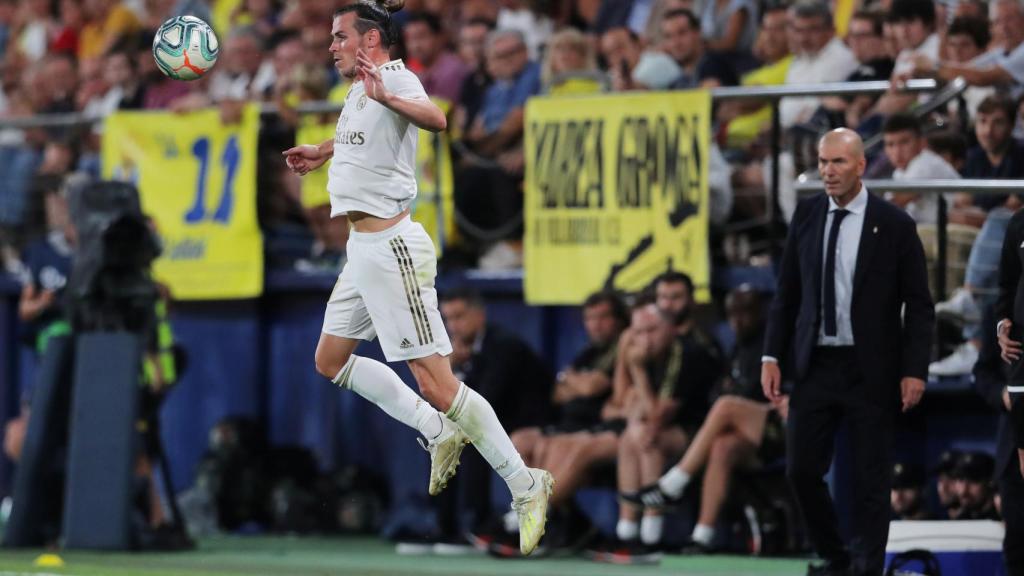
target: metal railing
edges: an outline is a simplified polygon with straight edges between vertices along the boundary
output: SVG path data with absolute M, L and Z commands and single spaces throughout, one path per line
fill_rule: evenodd
M 844 82 L 754 87 L 719 87 L 710 90 L 713 100 L 749 99 L 766 99 L 770 101 L 771 111 L 770 144 L 770 152 L 773 159 L 770 172 L 769 195 L 766 220 L 769 225 L 769 252 L 776 257 L 781 243 L 774 226 L 779 220 L 778 210 L 779 204 L 780 176 L 779 158 L 782 151 L 782 130 L 779 107 L 781 99 L 787 97 L 814 97 L 868 95 L 879 95 L 888 92 L 895 87 L 888 81 L 867 81 L 865 82 Z M 935 91 L 940 87 L 934 79 L 913 79 L 895 88 L 902 93 L 919 93 Z
M 930 194 L 937 194 L 936 244 L 937 244 L 935 273 L 936 301 L 944 300 L 947 292 L 946 279 L 948 236 L 947 230 L 948 218 L 948 210 L 943 193 L 962 193 L 974 195 L 1007 194 L 1024 194 L 1024 180 L 966 179 L 924 179 L 904 180 L 878 179 L 863 181 L 865 188 L 874 192 L 906 192 Z M 803 178 L 798 181 L 795 187 L 797 193 L 820 192 L 824 190 L 822 181 Z
M 782 150 L 782 131 L 779 112 L 779 102 L 784 97 L 839 96 L 882 94 L 894 89 L 890 81 L 867 81 L 751 87 L 721 87 L 710 89 L 711 99 L 715 101 L 742 99 L 763 99 L 771 106 L 772 116 L 770 133 L 772 162 L 770 180 L 770 200 L 767 207 L 771 251 L 774 255 L 781 244 L 774 226 L 779 220 L 779 156 Z M 101 122 L 104 118 L 75 113 L 65 114 L 47 114 L 21 118 L 0 118 L 0 130 L 81 126 Z M 300 114 L 320 114 L 340 112 L 343 107 L 341 103 L 323 101 L 302 103 L 294 109 Z M 933 79 L 912 79 L 894 88 L 904 93 L 920 93 L 936 91 L 940 85 Z M 965 84 L 954 83 L 947 86 L 954 86 L 951 96 L 935 99 L 924 105 L 937 108 L 963 91 Z M 277 104 L 263 103 L 260 114 L 269 115 L 280 113 Z M 438 189 L 434 192 L 438 215 L 442 213 L 442 197 L 438 178 Z M 452 146 L 458 148 L 459 142 L 455 141 Z M 439 145 L 439 139 L 435 139 L 435 145 Z M 437 153 L 438 163 L 442 156 Z

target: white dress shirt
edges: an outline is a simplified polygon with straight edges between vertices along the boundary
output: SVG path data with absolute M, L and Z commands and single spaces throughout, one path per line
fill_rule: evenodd
M 827 257 L 828 237 L 835 211 L 840 208 L 830 196 L 828 200 L 828 209 L 822 241 L 822 282 L 819 288 L 820 318 L 817 346 L 849 346 L 854 344 L 851 316 L 854 275 L 868 199 L 868 192 L 862 183 L 860 191 L 845 208 L 849 212 L 841 222 L 836 244 L 835 273 L 835 285 L 837 332 L 835 336 L 826 336 L 824 330 L 824 307 L 825 258 Z M 762 362 L 778 363 L 778 358 L 766 355 L 761 358 Z
M 851 308 L 853 296 L 853 282 L 860 241 L 868 199 L 868 192 L 862 183 L 860 191 L 844 208 L 849 212 L 841 222 L 836 244 L 835 269 L 836 324 L 837 331 L 835 336 L 826 336 L 824 322 L 825 312 L 822 307 L 820 314 L 819 333 L 817 342 L 819 346 L 850 346 L 854 344 L 851 317 Z M 828 280 L 825 276 L 825 263 L 827 256 L 828 238 L 835 212 L 841 208 L 830 196 L 828 201 L 829 211 L 826 219 L 822 243 L 822 282 L 819 302 L 824 306 L 824 285 Z

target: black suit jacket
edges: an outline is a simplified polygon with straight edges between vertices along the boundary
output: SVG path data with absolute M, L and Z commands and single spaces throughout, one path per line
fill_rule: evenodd
M 872 400 L 894 406 L 899 397 L 899 382 L 902 377 L 914 377 L 926 380 L 934 325 L 934 309 L 928 286 L 925 256 L 914 222 L 904 211 L 869 193 L 854 274 L 851 319 L 856 351 L 868 386 L 873 390 Z M 819 334 L 825 222 L 829 203 L 824 193 L 799 201 L 792 220 L 779 273 L 778 286 L 769 314 L 765 353 L 784 362 L 792 348 L 794 365 L 790 367 L 798 385 L 805 379 Z

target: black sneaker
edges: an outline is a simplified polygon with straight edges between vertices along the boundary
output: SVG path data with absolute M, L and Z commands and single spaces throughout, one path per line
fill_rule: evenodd
M 681 497 L 673 497 L 662 491 L 659 485 L 656 483 L 641 488 L 638 492 L 629 494 L 623 493 L 622 498 L 627 501 L 650 508 L 659 509 L 668 509 L 677 507 L 680 503 L 682 499 Z

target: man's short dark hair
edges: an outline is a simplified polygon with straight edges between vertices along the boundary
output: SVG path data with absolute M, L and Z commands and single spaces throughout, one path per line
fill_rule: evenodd
M 408 26 L 414 23 L 422 23 L 427 26 L 430 31 L 435 35 L 442 33 L 442 27 L 440 19 L 434 14 L 427 12 L 413 12 L 406 20 L 404 25 Z
M 977 109 L 977 113 L 991 114 L 998 111 L 1004 112 L 1008 120 L 1012 122 L 1015 120 L 1017 107 L 1015 102 L 1006 95 L 996 93 L 989 96 L 982 100 Z
M 885 122 L 883 126 L 883 134 L 890 134 L 898 132 L 908 131 L 912 132 L 919 137 L 922 135 L 922 129 L 919 121 L 914 115 L 907 113 L 897 113 L 890 116 Z
M 880 37 L 883 35 L 884 19 L 883 15 L 877 11 L 869 10 L 858 10 L 851 16 L 851 20 L 861 20 L 868 21 L 872 27 L 872 31 L 874 35 Z
M 465 286 L 454 288 L 444 292 L 441 297 L 441 302 L 447 302 L 460 301 L 464 303 L 469 307 L 483 309 L 485 306 L 484 300 L 479 291 L 473 288 Z
M 670 284 L 679 283 L 683 283 L 687 288 L 691 296 L 694 294 L 694 285 L 690 276 L 685 273 L 680 271 L 671 270 L 661 274 L 655 278 L 651 285 L 652 292 L 656 291 L 657 285 L 664 283 Z
M 953 130 L 941 130 L 929 134 L 927 138 L 928 142 L 928 147 L 934 152 L 939 155 L 948 154 L 955 160 L 965 160 L 967 152 L 967 139 L 960 133 Z
M 611 290 L 603 290 L 589 295 L 583 303 L 582 308 L 587 309 L 603 304 L 607 304 L 611 309 L 613 317 L 623 326 L 628 326 L 630 322 L 628 308 L 618 292 Z
M 662 19 L 662 23 L 675 18 L 682 17 L 687 19 L 691 29 L 700 30 L 701 26 L 700 21 L 692 11 L 684 8 L 680 8 L 665 13 Z
M 947 31 L 947 37 L 955 35 L 967 35 L 979 50 L 986 50 L 991 39 L 990 28 L 988 21 L 982 18 L 967 16 L 954 18 Z
M 935 6 L 933 0 L 894 0 L 890 9 L 889 18 L 889 22 L 910 22 L 916 20 L 920 20 L 924 25 L 930 29 L 934 28 L 935 24 Z

